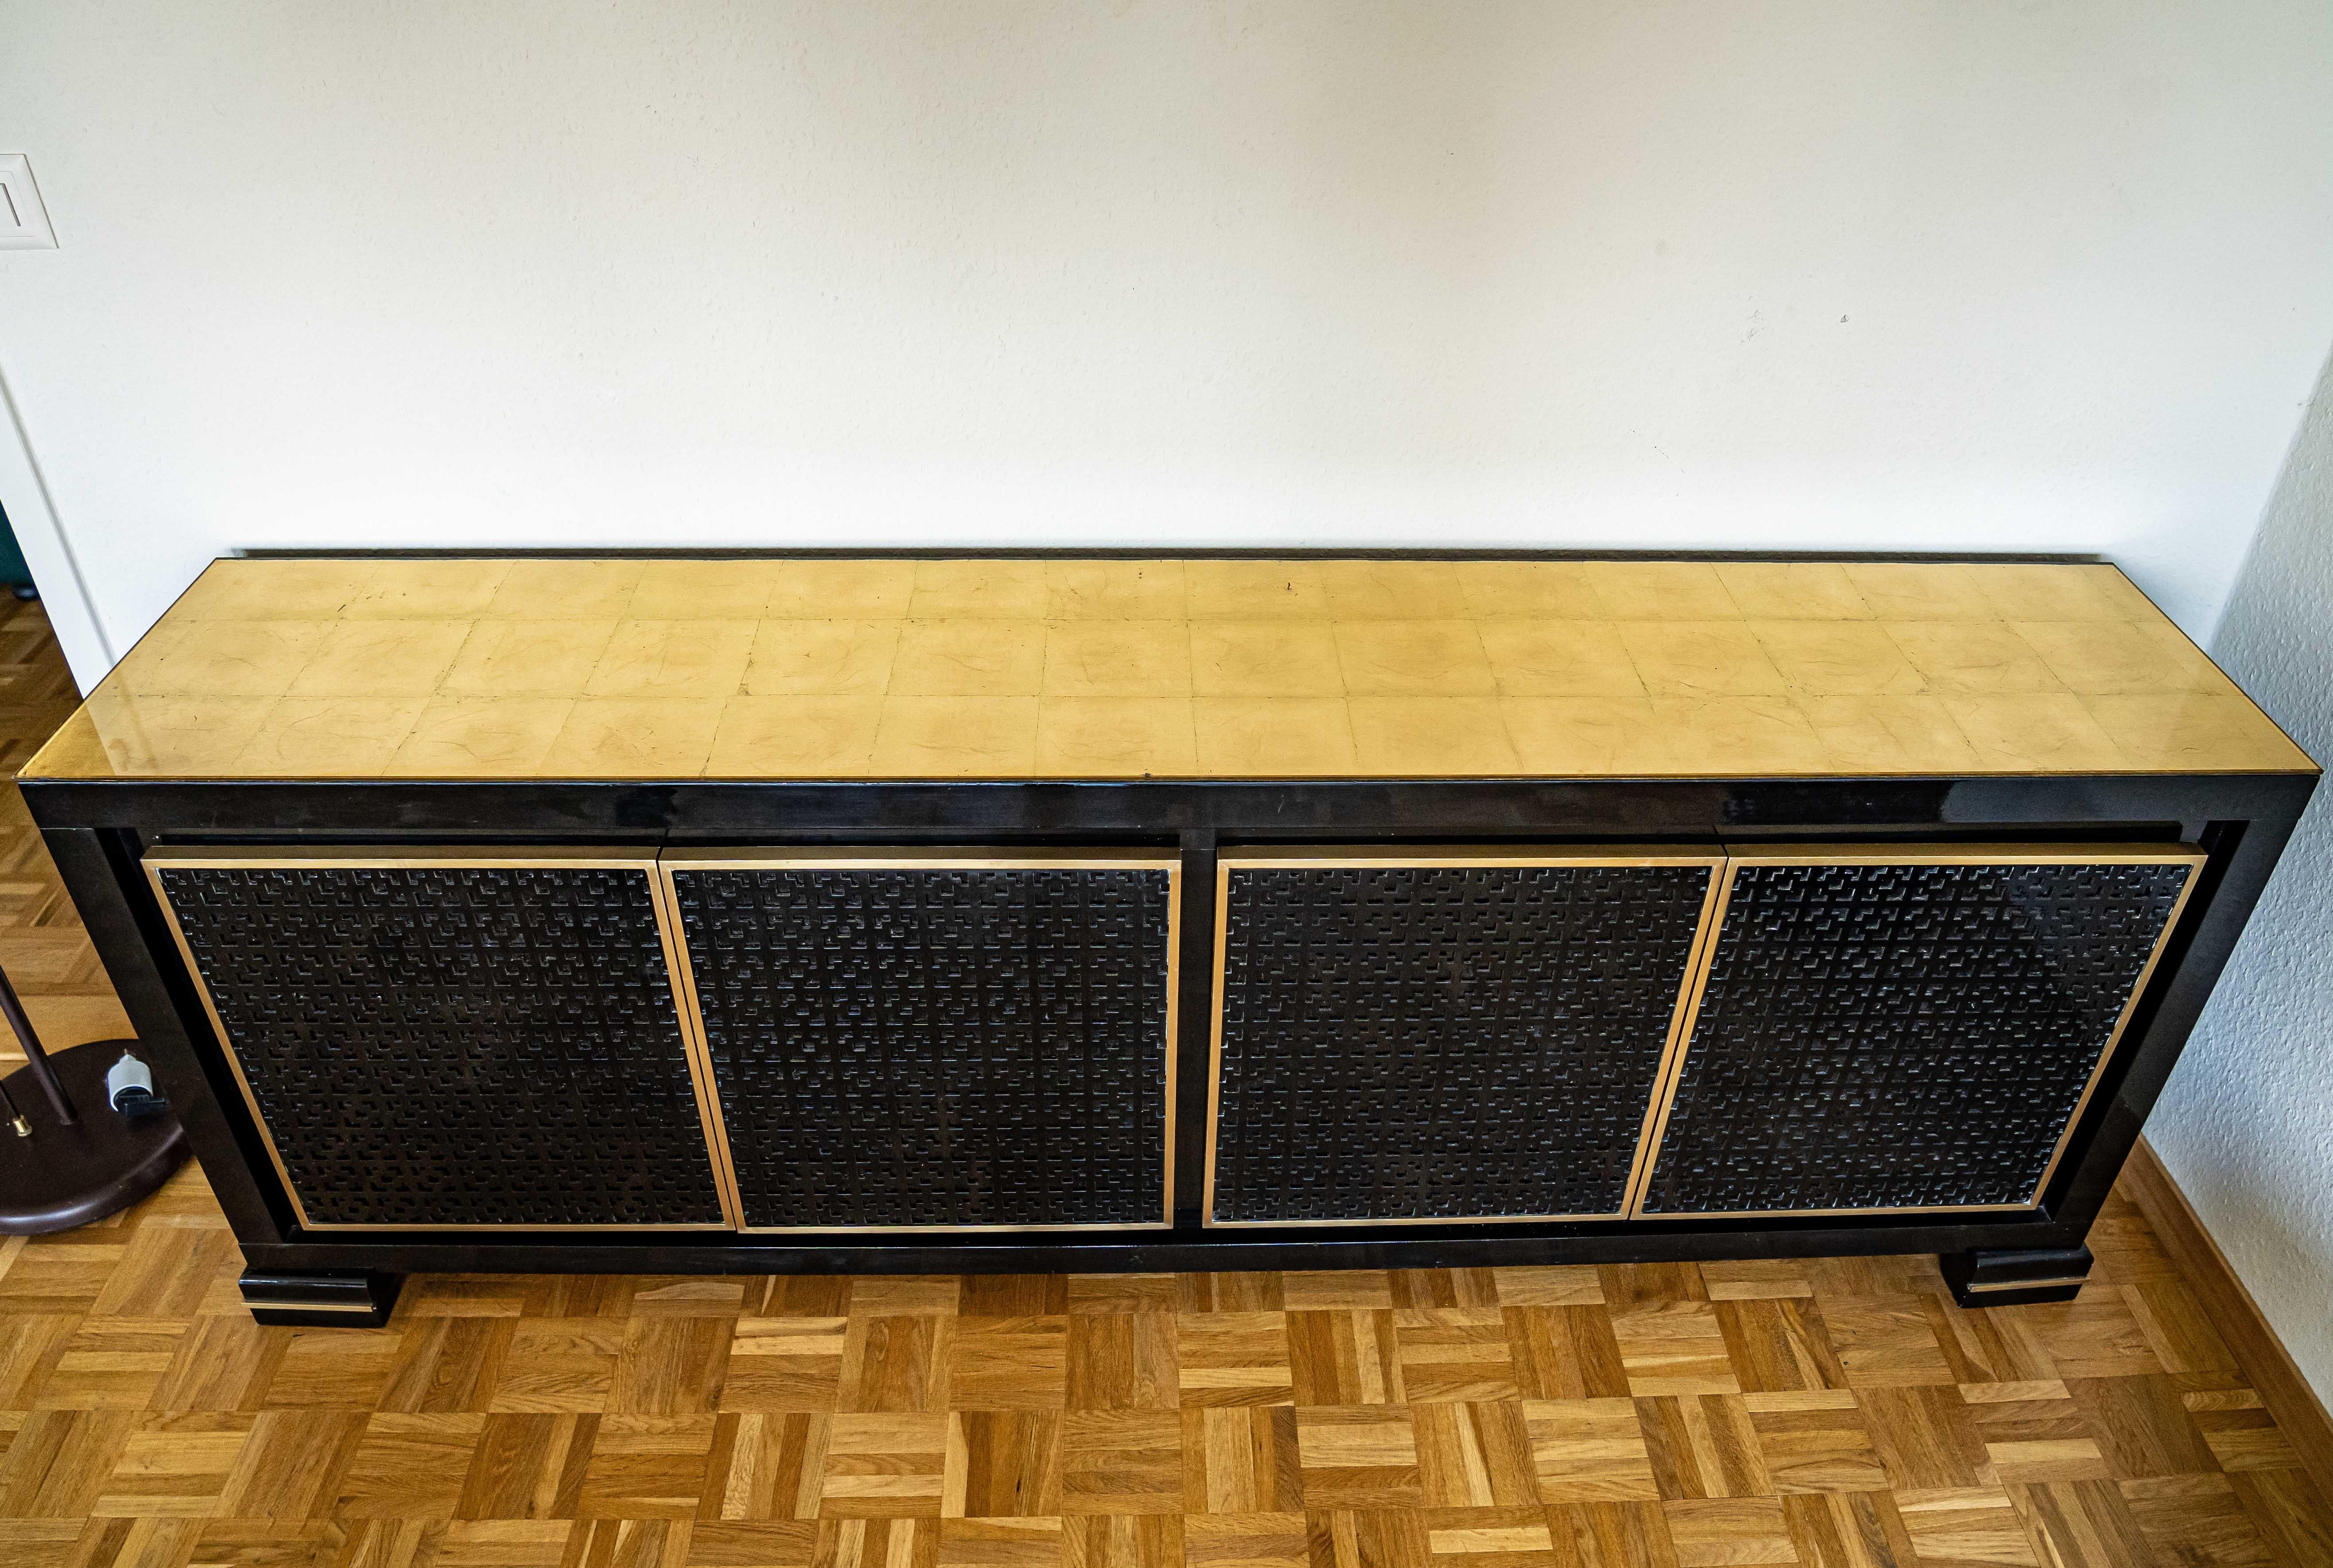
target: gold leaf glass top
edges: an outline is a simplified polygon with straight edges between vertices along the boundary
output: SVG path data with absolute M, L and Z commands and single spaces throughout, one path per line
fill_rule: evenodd
M 233 558 L 210 566 L 24 770 L 30 779 L 889 779 L 1706 778 L 2314 771 L 2310 760 L 2114 567 L 2098 564 L 1428 559 Z

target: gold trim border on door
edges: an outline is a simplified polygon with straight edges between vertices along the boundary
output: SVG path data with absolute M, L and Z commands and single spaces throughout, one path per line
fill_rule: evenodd
M 2018 1212 L 2036 1210 L 2182 917 L 2208 856 L 2193 845 L 2071 843 L 2063 845 L 1850 845 L 1783 844 L 1731 851 L 1692 981 L 1673 1066 L 1662 1083 L 1637 1182 L 1629 1198 L 1628 1219 L 1650 1221 L 1730 1219 Z M 2067 865 L 2184 864 L 2191 868 L 2028 1200 L 2016 1203 L 1839 1209 L 1644 1211 L 1658 1152 L 1674 1104 L 1737 874 L 1747 865 Z
M 1660 1089 L 1681 1047 L 1686 1012 L 1714 926 L 1713 917 L 1726 858 L 1721 848 L 1702 850 L 1658 846 L 1423 846 L 1378 849 L 1351 845 L 1236 846 L 1217 855 L 1206 1134 L 1204 1158 L 1203 1228 L 1229 1229 L 1271 1229 L 1408 1226 L 1521 1224 L 1542 1221 L 1626 1219 L 1641 1172 L 1649 1162 L 1649 1141 Z M 1568 1214 L 1504 1214 L 1485 1216 L 1220 1221 L 1215 1215 L 1226 979 L 1229 881 L 1232 871 L 1294 865 L 1321 868 L 1527 868 L 1576 866 L 1702 866 L 1709 871 L 1698 923 L 1691 942 L 1620 1206 L 1610 1210 Z
M 721 1124 L 717 1089 L 672 876 L 677 870 L 834 869 L 884 870 L 1154 870 L 1167 875 L 1166 1002 L 1164 1028 L 1163 1185 L 1160 1219 L 1055 1224 L 933 1224 L 860 1226 L 754 1226 L 746 1224 L 724 1127 L 721 1159 L 725 1180 L 736 1199 L 737 1229 L 743 1234 L 867 1235 L 1095 1232 L 1169 1229 L 1173 1224 L 1178 1047 L 1182 876 L 1180 854 L 1167 850 L 1111 847 L 1005 849 L 994 846 L 803 846 L 667 849 L 658 857 L 658 878 L 670 909 L 685 999 L 684 1014 L 693 1055 L 703 1055 L 716 1125 Z
M 255 846 L 230 849 L 165 846 L 148 850 L 140 864 L 246 1105 L 302 1229 L 315 1231 L 598 1232 L 735 1229 L 734 1186 L 725 1180 L 725 1146 L 718 1138 L 717 1100 L 712 1097 L 709 1065 L 693 1047 L 675 961 L 677 932 L 667 919 L 654 849 L 629 851 L 586 846 L 466 846 L 422 847 Z M 600 869 L 640 871 L 647 883 L 667 966 L 676 1019 L 706 1142 L 708 1167 L 725 1219 L 719 1221 L 625 1223 L 467 1223 L 400 1224 L 312 1221 L 291 1177 L 206 980 L 200 971 L 160 875 L 165 868 L 244 870 L 271 869 Z

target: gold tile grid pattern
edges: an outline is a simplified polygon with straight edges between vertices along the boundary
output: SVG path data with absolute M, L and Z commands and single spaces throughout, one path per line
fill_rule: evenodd
M 2310 760 L 2111 565 L 1309 559 L 226 559 L 211 565 L 34 763 L 44 776 L 509 779 L 1602 777 L 2308 771 Z
M 2100 1265 L 2074 1304 L 1966 1312 L 1953 1305 L 1931 1258 L 1897 1257 L 1598 1267 L 1069 1276 L 414 1276 L 386 1329 L 260 1327 L 238 1299 L 239 1250 L 195 1167 L 149 1200 L 95 1227 L 0 1243 L 0 1563 L 10 1568 L 1677 1568 L 1771 1563 L 1819 1568 L 2189 1568 L 2321 1565 L 2333 1554 L 2333 1513 L 2137 1208 L 2117 1193 L 2090 1235 Z M 127 1030 L 14 788 L 4 785 L 9 873 L 0 955 L 55 1046 Z M 0 679 L 14 753 L 72 699 L 37 608 L 0 619 Z

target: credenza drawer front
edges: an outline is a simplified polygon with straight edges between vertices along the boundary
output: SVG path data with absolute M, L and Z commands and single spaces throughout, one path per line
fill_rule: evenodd
M 313 1229 L 530 1229 L 722 1227 L 725 1221 L 704 1112 L 672 982 L 653 856 L 533 850 L 413 852 L 160 849 L 145 863 L 302 1225 Z
M 664 865 L 686 944 L 696 1016 L 718 1090 L 732 1166 L 748 1230 L 1153 1228 L 1169 1223 L 1177 860 L 1166 853 L 710 852 L 667 855 Z
M 1781 849 L 1736 856 L 1639 1211 L 1647 1216 L 1994 1209 L 2034 1207 L 2192 886 L 2202 856 L 2181 847 L 2053 846 L 2049 848 Z
M 1225 852 L 1219 864 L 1217 990 L 1206 1209 L 1210 1224 L 1303 1225 L 1613 1217 L 1622 1214 L 1722 857 L 1714 854 L 1592 855 L 1552 849 L 1366 851 L 1332 847 Z

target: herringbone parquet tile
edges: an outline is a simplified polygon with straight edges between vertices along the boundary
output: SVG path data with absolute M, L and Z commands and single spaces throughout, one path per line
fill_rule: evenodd
M 1966 1313 L 1954 1306 L 1926 1257 L 1671 1266 L 1077 1277 L 415 1277 L 386 1330 L 260 1328 L 235 1294 L 239 1256 L 195 1171 L 133 1212 L 82 1232 L 0 1244 L 0 1563 L 9 1568 L 1617 1568 L 1801 1563 L 1811 1568 L 2161 1568 L 2321 1563 L 2333 1554 L 2333 1516 L 2135 1208 L 2117 1200 L 2092 1237 L 2102 1266 L 2075 1304 Z M 64 1041 L 120 1029 L 103 980 L 10 789 L 1 955 Z M 0 623 L 14 755 L 71 699 L 35 610 Z

